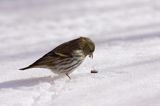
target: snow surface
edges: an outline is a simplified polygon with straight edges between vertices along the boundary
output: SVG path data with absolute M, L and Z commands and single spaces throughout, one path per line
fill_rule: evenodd
M 157 0 L 0 0 L 0 51 L 1 49 L 0 58 L 0 106 L 160 106 L 160 2 Z M 52 73 L 48 70 L 44 69 L 34 69 L 23 71 L 19 71 L 18 69 L 28 65 L 58 45 L 69 40 L 79 37 L 80 36 L 86 36 L 91 38 L 96 44 L 96 49 L 93 60 L 86 58 L 85 62 L 73 73 L 71 75 L 71 81 L 66 77 L 61 78 Z M 99 70 L 99 74 L 91 74 L 89 71 L 93 69 Z

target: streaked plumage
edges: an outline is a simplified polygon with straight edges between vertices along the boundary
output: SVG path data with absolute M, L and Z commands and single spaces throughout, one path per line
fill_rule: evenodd
M 89 38 L 85 37 L 82 37 L 75 39 L 62 44 L 58 46 L 54 49 L 42 57 L 32 64 L 27 67 L 20 69 L 21 70 L 25 70 L 31 68 L 47 68 L 51 70 L 53 72 L 57 74 L 66 74 L 70 79 L 69 74 L 72 72 L 81 64 L 87 55 L 92 56 L 93 53 L 95 49 L 95 44 Z

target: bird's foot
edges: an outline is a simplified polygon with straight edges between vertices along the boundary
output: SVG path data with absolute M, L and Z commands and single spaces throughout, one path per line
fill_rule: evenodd
M 71 78 L 67 73 L 66 75 L 70 80 Z

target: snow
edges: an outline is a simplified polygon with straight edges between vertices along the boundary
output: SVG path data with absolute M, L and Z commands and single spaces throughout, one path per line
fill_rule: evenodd
M 71 106 L 159 106 L 160 104 L 160 56 L 160 2 L 156 0 L 97 0 L 20 0 L 0 0 L 0 48 L 1 52 L 0 57 L 0 106 Z M 94 54 L 94 59 L 86 58 L 84 62 L 76 71 L 71 74 L 71 81 L 66 77 L 58 77 L 50 71 L 46 69 L 34 69 L 23 71 L 18 70 L 18 69 L 28 65 L 60 44 L 81 36 L 86 36 L 91 38 L 96 44 L 96 50 Z M 92 74 L 89 72 L 93 69 L 97 70 L 98 74 Z

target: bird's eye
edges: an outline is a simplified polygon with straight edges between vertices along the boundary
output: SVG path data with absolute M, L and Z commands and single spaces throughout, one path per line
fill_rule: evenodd
M 92 53 L 95 51 L 93 49 L 89 51 Z

